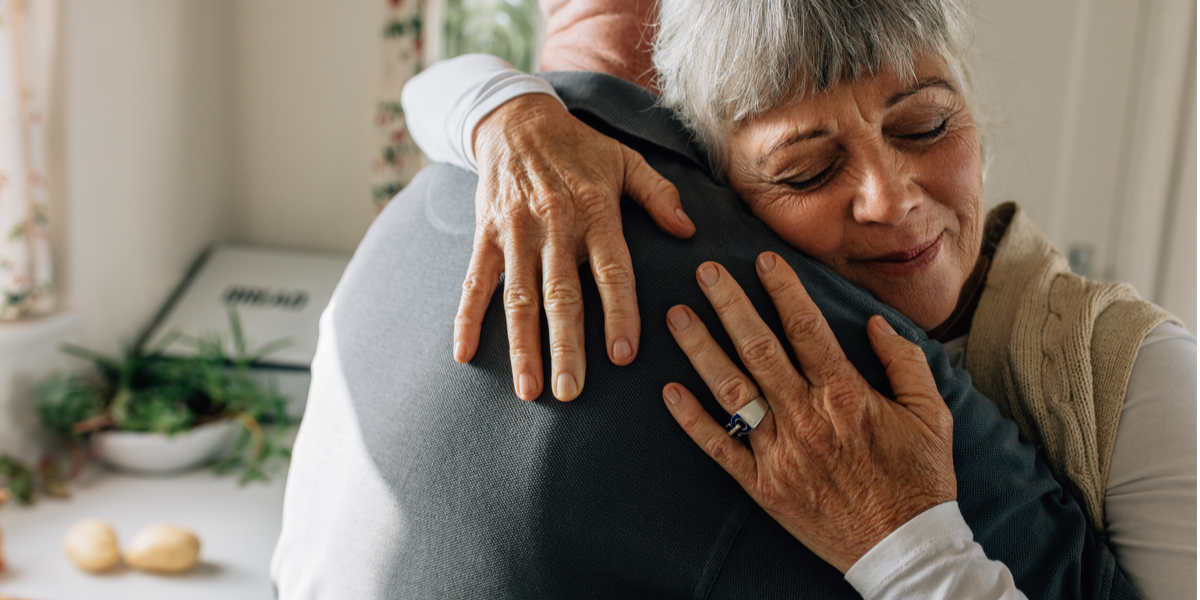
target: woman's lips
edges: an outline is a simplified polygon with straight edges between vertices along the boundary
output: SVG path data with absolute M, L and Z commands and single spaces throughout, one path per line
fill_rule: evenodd
M 916 273 L 934 262 L 939 254 L 944 233 L 939 233 L 939 235 L 931 241 L 913 249 L 879 256 L 868 259 L 861 260 L 861 263 L 867 266 L 872 270 L 882 275 L 898 276 Z

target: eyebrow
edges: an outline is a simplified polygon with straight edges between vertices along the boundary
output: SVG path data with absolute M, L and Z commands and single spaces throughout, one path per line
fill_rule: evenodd
M 823 137 L 829 134 L 828 129 L 821 128 L 811 131 L 802 131 L 794 133 L 783 140 L 775 144 L 761 154 L 757 161 L 757 165 L 761 166 L 766 163 L 770 156 L 780 150 L 800 142 Z M 896 94 L 889 98 L 885 105 L 886 108 L 891 108 L 906 98 L 928 88 L 935 87 L 941 87 L 957 94 L 957 89 L 946 80 L 938 77 L 934 77 L 919 81 L 916 85 Z
M 916 85 L 889 98 L 884 107 L 891 108 L 906 98 L 915 94 L 925 89 L 933 87 L 940 87 L 956 93 L 958 92 L 955 87 L 947 81 L 938 77 L 934 77 L 919 81 Z
M 823 137 L 829 134 L 829 130 L 822 128 L 810 131 L 802 131 L 794 133 L 783 140 L 773 145 L 758 158 L 757 165 L 762 166 L 773 153 L 800 142 Z

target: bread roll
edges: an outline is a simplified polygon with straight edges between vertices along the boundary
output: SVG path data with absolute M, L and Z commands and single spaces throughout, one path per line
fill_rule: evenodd
M 159 524 L 144 528 L 133 537 L 125 551 L 125 560 L 131 567 L 144 571 L 171 574 L 183 573 L 193 568 L 199 562 L 200 541 L 192 532 L 172 525 Z
M 68 557 L 80 569 L 93 573 L 104 572 L 116 566 L 120 560 L 117 538 L 113 528 L 107 523 L 99 519 L 88 519 L 75 524 L 69 529 L 64 538 L 64 550 Z

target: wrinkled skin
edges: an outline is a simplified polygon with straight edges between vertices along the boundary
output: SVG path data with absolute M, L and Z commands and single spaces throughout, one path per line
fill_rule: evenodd
M 550 330 L 553 393 L 558 400 L 570 401 L 580 393 L 585 380 L 582 295 L 577 267 L 589 261 L 604 304 L 606 339 L 610 360 L 624 366 L 635 358 L 640 331 L 632 266 L 622 233 L 619 204 L 624 193 L 643 206 L 662 229 L 681 238 L 690 236 L 696 230 L 681 209 L 677 189 L 650 168 L 639 154 L 577 121 L 557 100 L 545 95 L 521 96 L 494 111 L 478 126 L 475 149 L 481 172 L 476 195 L 476 228 L 473 253 L 455 326 L 455 360 L 466 363 L 477 351 L 481 322 L 501 271 L 505 273 L 503 296 L 508 328 L 514 384 L 519 397 L 531 401 L 541 395 L 543 378 L 538 313 L 544 305 Z M 548 127 L 555 131 L 550 137 L 541 135 Z
M 730 165 L 727 179 L 756 215 L 790 245 L 819 260 L 926 329 L 933 329 L 951 315 L 964 285 L 979 258 L 984 214 L 983 189 L 979 138 L 972 116 L 946 65 L 939 59 L 917 60 L 913 79 L 886 73 L 840 84 L 825 92 L 784 102 L 735 126 L 727 137 Z
M 667 408 L 694 441 L 737 480 L 751 497 L 795 537 L 843 573 L 893 530 L 927 509 L 957 497 L 951 450 L 953 424 L 919 348 L 895 334 L 880 316 L 873 317 L 867 331 L 897 396 L 893 401 L 878 394 L 855 372 L 791 268 L 769 253 L 759 258 L 759 276 L 774 300 L 800 364 L 799 372 L 726 270 L 708 262 L 697 271 L 698 282 L 720 316 L 750 374 L 740 373 L 689 308 L 677 305 L 667 315 L 671 331 L 715 396 L 731 415 L 761 393 L 772 408 L 750 436 L 750 449 L 729 437 L 683 386 L 671 382 L 662 391 Z M 915 276 L 937 284 L 932 293 L 911 285 L 892 298 L 906 315 L 928 328 L 947 316 L 973 260 L 962 248 L 977 250 L 981 193 L 970 192 L 979 181 L 978 144 L 968 110 L 954 99 L 921 90 L 892 104 L 902 80 L 838 85 L 821 104 L 803 101 L 734 128 L 731 180 L 758 216 L 790 242 L 886 299 L 889 287 Z M 639 325 L 633 274 L 620 229 L 619 201 L 622 191 L 641 204 L 661 228 L 678 237 L 689 237 L 695 229 L 680 209 L 677 192 L 630 150 L 577 122 L 552 97 L 522 96 L 493 111 L 475 130 L 475 148 L 480 168 L 475 246 L 455 329 L 455 359 L 469 361 L 478 347 L 479 326 L 500 272 L 506 273 L 504 294 L 515 386 L 521 399 L 536 399 L 542 388 L 538 319 L 539 301 L 544 302 L 550 329 L 554 391 L 560 401 L 575 398 L 584 384 L 581 292 L 575 267 L 587 259 L 601 290 L 609 359 L 625 365 L 636 356 Z M 639 2 L 544 0 L 548 15 L 545 69 L 596 69 L 648 86 L 648 54 L 637 49 L 651 32 Z M 834 133 L 791 149 L 790 161 L 764 174 L 756 155 L 800 116 Z M 863 226 L 878 245 L 865 254 L 838 252 L 857 232 L 805 249 L 805 231 L 787 232 L 794 210 L 823 208 L 803 224 L 846 231 Z M 901 301 L 915 291 L 922 300 L 906 307 Z M 872 289 L 872 274 L 892 279 Z M 821 204 L 822 192 L 836 200 L 832 209 Z M 852 270 L 866 265 L 865 278 Z
M 921 349 L 895 333 L 880 315 L 872 318 L 867 329 L 871 344 L 884 366 L 896 396 L 893 402 L 870 387 L 845 357 L 832 332 L 791 267 L 769 251 L 756 261 L 759 277 L 779 312 L 788 340 L 798 359 L 800 372 L 792 365 L 784 348 L 727 271 L 716 263 L 704 263 L 697 271 L 697 282 L 717 312 L 750 376 L 738 370 L 689 307 L 674 306 L 666 316 L 671 332 L 718 401 L 731 415 L 761 394 L 772 408 L 749 435 L 750 449 L 730 437 L 685 387 L 673 382 L 662 391 L 669 411 L 693 440 L 738 481 L 756 503 L 803 544 L 843 573 L 890 533 L 927 509 L 958 498 L 952 456 L 953 418 L 937 389 Z

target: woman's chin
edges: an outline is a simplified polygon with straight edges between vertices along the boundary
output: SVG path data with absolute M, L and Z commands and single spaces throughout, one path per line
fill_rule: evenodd
M 851 279 L 856 281 L 883 302 L 899 311 L 924 330 L 931 330 L 951 317 L 957 304 L 960 293 L 973 264 L 965 258 L 958 260 L 958 254 L 951 252 L 938 252 L 924 261 L 915 260 L 896 268 L 896 272 L 883 272 L 879 265 L 859 263 Z

